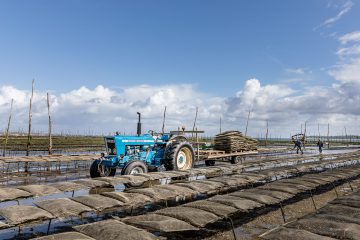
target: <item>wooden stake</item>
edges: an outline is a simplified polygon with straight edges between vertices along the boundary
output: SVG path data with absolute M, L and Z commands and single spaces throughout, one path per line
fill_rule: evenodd
M 52 123 L 50 111 L 50 102 L 49 93 L 47 93 L 47 100 L 48 116 L 48 120 L 49 128 L 48 132 L 49 142 L 48 151 L 49 155 L 52 155 Z
M 196 138 L 197 152 L 197 161 L 199 161 L 199 141 L 197 129 L 196 127 Z
M 196 112 L 194 121 L 193 128 L 192 130 L 195 131 L 196 124 L 198 112 L 198 107 L 196 107 Z M 192 138 L 194 138 L 194 133 L 192 133 Z
M 347 143 L 347 147 L 349 145 L 347 137 L 347 133 L 346 126 L 344 126 L 345 134 L 345 140 Z
M 265 146 L 267 146 L 268 136 L 268 119 L 266 122 L 266 133 Z
M 34 78 L 32 81 L 32 91 L 30 99 L 29 113 L 29 117 L 28 134 L 27 145 L 26 152 L 26 156 L 30 156 L 29 155 L 31 140 L 31 134 L 32 118 L 32 105 L 34 90 Z
M 220 134 L 222 131 L 222 120 L 220 115 Z
M 304 137 L 303 146 L 305 150 L 306 138 L 306 131 L 307 123 L 305 120 L 304 133 Z
M 329 122 L 328 124 L 327 135 L 328 149 L 330 148 L 330 144 L 329 133 L 330 128 L 329 127 Z
M 12 116 L 13 104 L 13 99 L 11 99 L 10 115 L 9 116 L 7 127 L 5 135 L 5 140 L 3 150 L 3 157 L 5 157 L 6 153 L 6 149 L 8 140 L 10 125 Z
M 165 125 L 166 113 L 166 108 L 167 108 L 165 105 L 163 116 L 162 132 L 163 134 L 164 132 Z
M 250 116 L 251 110 L 250 108 L 249 110 L 247 119 L 245 132 L 245 136 L 247 136 L 248 126 Z

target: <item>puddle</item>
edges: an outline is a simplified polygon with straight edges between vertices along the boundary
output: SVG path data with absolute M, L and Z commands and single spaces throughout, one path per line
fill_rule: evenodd
M 120 211 L 108 213 L 104 213 L 99 215 L 95 213 L 86 213 L 81 217 L 76 217 L 64 219 L 62 220 L 54 219 L 50 221 L 46 221 L 43 223 L 32 226 L 20 227 L 22 228 L 16 227 L 9 229 L 0 230 L 0 239 L 8 240 L 27 239 L 46 235 L 47 231 L 49 234 L 72 230 L 72 226 L 89 223 L 106 219 L 110 218 L 113 216 L 124 216 L 124 213 L 121 209 Z

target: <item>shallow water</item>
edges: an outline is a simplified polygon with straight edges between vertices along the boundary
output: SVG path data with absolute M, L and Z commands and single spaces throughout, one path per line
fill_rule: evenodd
M 127 186 L 120 184 L 110 188 L 102 188 L 84 189 L 71 192 L 67 192 L 49 195 L 41 197 L 22 199 L 18 201 L 12 201 L 0 203 L 0 208 L 19 204 L 26 205 L 34 205 L 34 202 L 51 199 L 62 198 L 67 198 L 92 194 L 96 194 L 107 191 L 124 191 Z M 342 149 L 339 150 L 324 150 L 324 152 L 321 156 L 317 156 L 317 153 L 314 153 L 315 151 L 308 150 L 304 155 L 310 158 L 302 159 L 297 161 L 291 160 L 280 163 L 270 163 L 263 167 L 250 167 L 245 169 L 246 172 L 252 172 L 276 167 L 292 165 L 309 162 L 325 161 L 335 158 L 329 154 L 347 153 L 354 150 Z M 48 225 L 47 223 L 39 225 L 34 228 L 25 228 L 20 230 L 20 235 L 18 235 L 18 228 L 9 229 L 0 231 L 0 239 L 16 239 L 27 238 L 35 232 L 39 232 L 46 233 Z M 106 217 L 106 214 L 102 215 L 90 214 L 89 219 L 81 221 L 78 219 L 73 219 L 66 221 L 54 221 L 51 225 L 50 231 L 60 231 L 63 229 L 75 224 L 86 223 L 83 221 L 92 221 L 97 219 Z M 145 185 L 138 187 L 145 187 L 152 186 L 156 184 L 168 184 L 175 181 L 164 178 L 159 180 L 146 182 Z M 329 165 L 324 168 L 317 168 L 320 172 L 326 168 L 336 167 L 342 165 L 347 165 L 356 163 L 360 163 L 360 160 L 350 160 L 343 164 L 331 164 L 329 161 Z M 185 178 L 179 181 L 190 181 L 207 179 L 205 175 L 199 175 L 188 178 Z M 278 180 L 282 178 L 287 178 L 293 175 L 278 175 L 272 177 L 271 181 Z M 53 176 L 55 181 L 58 179 L 64 180 L 61 177 Z M 53 182 L 48 179 L 45 179 L 47 184 Z M 74 174 L 74 180 L 79 177 Z

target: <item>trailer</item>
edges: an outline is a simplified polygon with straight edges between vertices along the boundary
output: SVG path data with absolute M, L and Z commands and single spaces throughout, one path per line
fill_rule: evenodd
M 201 150 L 199 147 L 205 145 L 205 142 L 199 142 L 199 135 L 205 132 L 198 129 L 191 131 L 180 130 L 176 131 L 171 131 L 170 134 L 175 134 L 179 136 L 185 136 L 185 134 L 192 134 L 195 141 L 192 141 L 191 144 L 194 148 L 195 152 L 195 162 L 204 161 L 206 166 L 214 166 L 216 162 L 229 162 L 233 164 L 245 161 L 246 156 L 249 156 L 258 154 L 258 151 L 241 151 L 227 152 L 220 150 L 211 149 Z
M 204 161 L 206 166 L 214 166 L 216 161 L 217 162 L 229 162 L 233 164 L 236 164 L 240 162 L 242 163 L 245 160 L 246 156 L 249 156 L 258 154 L 258 151 L 250 151 L 236 152 L 226 153 L 225 151 L 213 150 L 200 150 L 198 155 L 197 158 L 198 161 Z
M 196 130 L 186 130 L 182 129 L 184 130 L 170 131 L 170 135 L 184 136 L 184 139 L 186 134 L 191 134 L 194 141 L 190 142 L 194 148 L 195 152 L 195 162 L 204 161 L 206 166 L 214 166 L 216 162 L 229 162 L 233 164 L 239 163 L 244 161 L 247 155 L 248 156 L 254 155 L 258 154 L 258 151 L 239 151 L 227 153 L 227 152 L 221 150 L 209 149 L 205 150 L 201 150 L 200 147 L 206 143 L 204 142 L 199 142 L 199 134 L 203 134 L 205 131 L 194 129 Z

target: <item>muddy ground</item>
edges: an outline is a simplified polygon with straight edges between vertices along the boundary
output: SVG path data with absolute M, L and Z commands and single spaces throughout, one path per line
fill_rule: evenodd
M 259 239 L 258 236 L 265 232 L 278 226 L 284 223 L 281 211 L 282 210 L 278 209 L 265 214 L 261 215 L 250 221 L 245 224 L 239 226 L 235 226 L 234 232 L 231 230 L 220 232 L 210 237 L 206 238 L 206 240 L 248 240 Z M 289 222 L 308 214 L 312 213 L 316 211 L 313 202 L 311 198 L 307 198 L 292 204 L 284 206 L 283 208 L 285 216 L 286 222 Z M 334 189 L 321 194 L 315 195 L 313 197 L 316 208 L 318 209 L 324 206 L 329 202 L 340 196 L 352 193 L 349 183 L 346 183 L 336 187 L 336 192 Z M 360 181 L 351 181 L 351 186 L 354 190 L 360 188 Z

